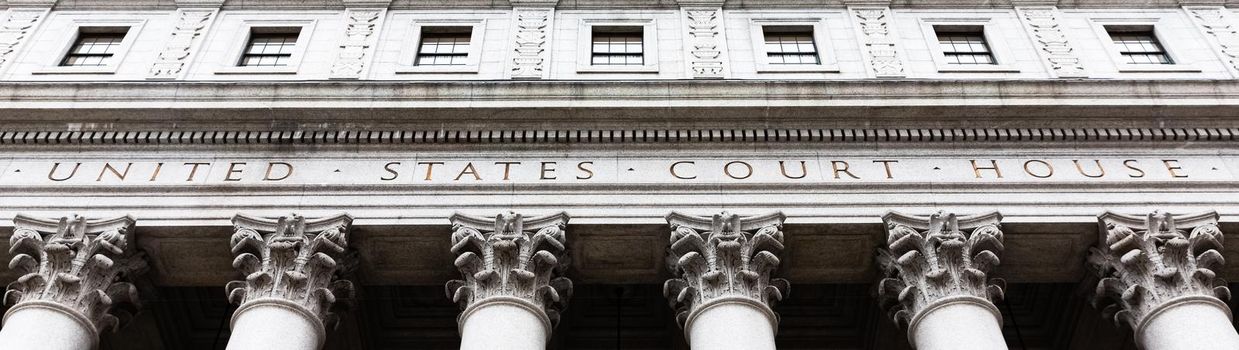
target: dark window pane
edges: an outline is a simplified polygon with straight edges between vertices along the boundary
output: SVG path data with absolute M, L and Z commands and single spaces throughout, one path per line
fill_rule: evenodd
M 940 47 L 948 64 L 965 65 L 992 65 L 997 63 L 981 29 L 973 30 L 935 30 L 938 38 Z
M 287 66 L 290 62 L 291 56 L 298 38 L 298 33 L 252 33 L 238 65 L 249 67 L 272 67 Z
M 811 29 L 807 31 L 773 31 L 763 27 L 764 35 L 764 46 L 770 64 L 819 64 L 820 63 Z
M 123 40 L 125 33 L 87 33 L 80 33 L 77 39 L 64 58 L 61 63 L 62 66 L 104 66 L 110 63 L 110 59 L 114 56 Z

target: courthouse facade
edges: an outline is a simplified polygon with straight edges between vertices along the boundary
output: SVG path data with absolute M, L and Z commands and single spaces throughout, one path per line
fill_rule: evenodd
M 10 242 L 0 349 L 746 349 L 1239 349 L 1227 281 L 1239 277 L 1239 143 L 1239 1 L 1214 0 L 0 0 L 0 229 Z

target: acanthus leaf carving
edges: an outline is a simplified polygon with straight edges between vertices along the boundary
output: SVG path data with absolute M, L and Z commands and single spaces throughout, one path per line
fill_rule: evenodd
M 1003 233 L 1000 226 L 1001 215 L 996 212 L 959 218 L 953 213 L 938 212 L 928 217 L 912 216 L 891 212 L 882 217 L 887 231 L 887 242 L 884 248 L 879 249 L 878 264 L 884 276 L 878 286 L 879 302 L 897 324 L 907 327 L 916 323 L 924 311 L 949 300 L 970 299 L 986 306 L 1000 319 L 1000 314 L 992 302 L 1003 299 L 1005 283 L 1002 279 L 991 279 L 987 276 L 999 263 L 998 255 L 1003 251 Z
M 373 37 L 380 19 L 386 10 L 382 9 L 350 9 L 346 10 L 346 27 L 344 39 L 340 46 L 340 51 L 331 69 L 331 79 L 359 79 L 364 70 L 367 56 L 370 55 Z
M 1229 12 L 1226 8 L 1219 6 L 1207 6 L 1203 7 L 1184 7 L 1205 32 L 1214 38 L 1226 61 L 1232 69 L 1239 71 L 1239 28 L 1231 22 Z
M 1047 7 L 1017 7 L 1017 11 L 1021 16 L 1026 28 L 1033 37 L 1038 49 L 1049 64 L 1053 74 L 1058 77 L 1069 78 L 1083 78 L 1088 76 L 1087 71 L 1071 45 L 1058 20 L 1058 11 L 1056 7 L 1051 6 Z
M 689 46 L 690 62 L 694 78 L 705 79 L 719 79 L 724 78 L 724 63 L 722 59 L 722 54 L 720 34 L 720 17 L 722 10 L 718 8 L 696 8 L 694 9 L 685 9 L 685 14 L 687 18 Z
M 48 12 L 48 9 L 10 9 L 7 16 L 0 26 L 0 69 L 4 68 L 14 58 L 15 54 L 18 49 L 30 35 L 32 30 Z
M 739 301 L 763 308 L 774 327 L 779 322 L 773 310 L 775 304 L 787 296 L 791 285 L 787 280 L 773 277 L 780 265 L 780 255 L 784 248 L 782 226 L 785 216 L 779 212 L 758 216 L 745 217 L 725 212 L 708 217 L 691 216 L 673 212 L 666 218 L 672 230 L 668 264 L 676 277 L 665 282 L 663 292 L 671 307 L 676 310 L 676 319 L 680 326 L 687 329 L 703 306 L 722 301 Z
M 1224 261 L 1221 253 L 1223 246 L 1223 235 L 1218 226 L 1218 213 L 1212 212 L 1189 215 L 1174 215 L 1156 211 L 1144 217 L 1124 215 L 1108 212 L 1098 217 L 1100 239 L 1098 246 L 1090 249 L 1088 263 L 1100 279 L 1096 287 L 1093 304 L 1120 326 L 1125 325 L 1137 330 L 1141 329 L 1149 313 L 1178 299 L 1187 298 L 1205 298 L 1226 309 L 1224 302 L 1231 298 L 1226 281 L 1216 276 Z
M 859 22 L 861 32 L 863 36 L 863 43 L 870 66 L 876 77 L 883 78 L 895 78 L 905 76 L 903 63 L 898 54 L 896 40 L 890 32 L 890 9 L 883 7 L 865 7 L 850 9 Z
M 194 46 L 199 40 L 217 10 L 213 9 L 179 9 L 177 13 L 177 23 L 168 42 L 158 55 L 148 74 L 149 78 L 156 79 L 174 79 L 182 73 L 187 65 Z
M 129 216 L 102 220 L 88 220 L 83 217 L 64 217 L 57 220 L 48 220 L 18 215 L 14 220 L 14 232 L 10 239 L 10 253 L 13 257 L 8 266 L 22 274 L 16 281 L 9 284 L 4 297 L 5 304 L 11 306 L 9 313 L 21 309 L 24 304 L 47 303 L 58 305 L 62 310 L 76 314 L 77 318 L 89 321 L 94 327 L 95 334 L 108 330 L 114 330 L 131 318 L 141 306 L 137 289 L 131 282 L 133 277 L 146 272 L 148 267 L 144 255 L 136 247 L 134 232 L 135 220 Z
M 513 79 L 542 79 L 544 74 L 550 19 L 553 10 L 548 8 L 518 8 L 513 10 L 517 27 L 514 36 L 514 43 L 511 73 Z
M 233 266 L 243 274 L 244 280 L 228 282 L 226 288 L 229 301 L 242 307 L 272 299 L 290 302 L 311 315 L 315 315 L 323 328 L 338 325 L 338 312 L 347 307 L 354 295 L 353 283 L 340 277 L 348 262 L 348 237 L 352 218 L 345 214 L 311 220 L 295 215 L 273 219 L 253 217 L 238 214 L 233 218 L 234 230 L 230 244 L 234 257 Z
M 540 310 L 548 331 L 556 325 L 572 294 L 572 282 L 563 275 L 567 262 L 564 255 L 566 248 L 566 225 L 569 219 L 565 213 L 527 219 L 520 214 L 510 212 L 497 215 L 494 219 L 456 214 L 451 217 L 453 228 L 451 252 L 456 256 L 455 264 L 463 279 L 449 281 L 446 285 L 447 296 L 460 305 L 464 311 L 461 321 L 474 308 L 496 298 L 512 300 L 527 304 L 531 310 Z

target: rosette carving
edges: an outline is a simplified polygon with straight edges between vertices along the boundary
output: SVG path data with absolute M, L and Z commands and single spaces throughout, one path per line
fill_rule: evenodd
M 341 215 L 312 220 L 297 215 L 270 219 L 238 215 L 233 218 L 234 232 L 231 238 L 231 249 L 235 257 L 232 265 L 245 276 L 244 280 L 229 282 L 226 287 L 229 301 L 242 307 L 250 304 L 271 301 L 298 307 L 304 312 L 316 316 L 323 326 L 335 326 L 338 320 L 336 312 L 347 305 L 338 299 L 351 300 L 354 292 L 352 282 L 339 278 L 344 264 L 340 261 L 347 257 L 348 237 L 352 216 Z
M 789 293 L 790 284 L 786 279 L 772 278 L 780 264 L 779 256 L 784 248 L 782 226 L 785 216 L 780 212 L 757 216 L 743 217 L 725 212 L 708 217 L 691 216 L 673 212 L 667 216 L 671 231 L 668 265 L 676 277 L 665 282 L 663 293 L 677 314 L 677 322 L 686 329 L 696 314 L 704 306 L 719 302 L 746 302 L 765 310 L 773 325 L 777 326 L 777 317 L 771 309 Z
M 1001 215 L 996 212 L 959 218 L 955 214 L 939 212 L 927 217 L 912 216 L 891 212 L 882 217 L 887 230 L 887 247 L 878 251 L 878 263 L 885 277 L 880 282 L 878 292 L 881 306 L 900 326 L 907 327 L 917 321 L 924 311 L 949 300 L 972 299 L 988 306 L 997 318 L 1001 318 L 993 302 L 1002 299 L 1006 282 L 1000 279 L 988 279 L 987 274 L 1000 264 L 998 256 L 1003 250 L 1003 233 L 1000 227 Z
M 10 253 L 14 256 L 8 265 L 23 275 L 7 286 L 4 304 L 12 306 L 8 313 L 21 309 L 23 305 L 36 304 L 51 305 L 93 325 L 96 332 L 116 329 L 122 322 L 130 319 L 140 306 L 137 289 L 126 280 L 146 271 L 147 265 L 143 255 L 137 249 L 134 236 L 134 219 L 128 216 L 103 220 L 88 220 L 82 217 L 64 217 L 57 220 L 47 220 L 18 215 L 14 220 L 15 228 L 10 240 Z
M 1223 235 L 1217 224 L 1218 216 L 1216 212 L 1177 216 L 1156 211 L 1144 217 L 1131 216 L 1107 212 L 1099 216 L 1099 247 L 1091 248 L 1088 262 L 1101 279 L 1096 287 L 1094 303 L 1108 317 L 1113 317 L 1117 324 L 1139 329 L 1149 314 L 1174 299 L 1195 297 L 1213 299 L 1224 308 L 1224 301 L 1229 300 L 1230 294 L 1226 281 L 1216 277 L 1216 271 L 1223 266 L 1224 260 L 1220 252 L 1223 246 Z
M 569 217 L 564 213 L 528 219 L 519 214 L 509 212 L 490 218 L 469 216 L 457 214 L 450 217 L 453 227 L 451 252 L 456 255 L 455 265 L 464 279 L 448 281 L 446 285 L 447 295 L 465 311 L 460 317 L 462 322 L 472 309 L 490 300 L 501 299 L 525 304 L 532 311 L 541 311 L 548 330 L 555 326 L 571 295 L 573 283 L 562 274 L 567 265 L 563 258 L 566 246 L 565 228 Z

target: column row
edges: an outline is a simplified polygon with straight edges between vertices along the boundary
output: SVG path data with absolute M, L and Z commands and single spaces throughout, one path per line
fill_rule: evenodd
M 1143 349 L 1239 349 L 1239 334 L 1232 325 L 1226 283 L 1215 275 L 1224 262 L 1221 253 L 1223 238 L 1216 213 L 1178 215 L 1156 212 L 1140 217 L 1105 212 L 1098 218 L 1101 234 L 1087 261 L 1099 278 L 1093 303 L 1121 326 L 1132 328 L 1135 340 Z M 139 309 L 138 289 L 129 281 L 146 270 L 146 259 L 134 242 L 132 217 L 94 220 L 77 217 L 51 220 L 19 216 L 14 219 L 10 267 L 23 274 L 7 288 L 4 302 L 9 306 L 0 333 L 0 349 L 94 349 L 101 332 L 114 329 Z M 918 349 L 1007 349 L 1002 333 L 1002 315 L 994 303 L 1003 297 L 1004 281 L 988 276 L 998 267 L 1004 244 L 1000 213 L 964 216 L 941 212 L 924 217 L 892 213 L 884 216 L 887 241 L 876 253 L 883 276 L 876 286 L 881 305 L 908 334 L 909 342 Z M 239 306 L 232 316 L 228 349 L 305 350 L 321 348 L 337 318 L 336 309 L 353 296 L 353 284 L 339 276 L 352 259 L 348 245 L 352 217 L 346 215 L 309 219 L 298 216 L 267 218 L 236 215 L 231 243 L 234 266 L 245 278 L 226 285 L 228 299 Z M 726 212 L 704 217 L 673 212 L 666 217 L 671 230 L 667 262 L 675 277 L 664 283 L 664 293 L 692 349 L 774 349 L 778 320 L 774 305 L 789 293 L 789 281 L 775 277 L 784 245 L 783 213 L 744 217 Z M 572 283 L 564 274 L 568 216 L 563 213 L 538 217 L 505 212 L 492 217 L 452 216 L 451 250 L 462 279 L 447 282 L 447 295 L 463 309 L 458 319 L 464 349 L 544 349 L 572 294 Z

